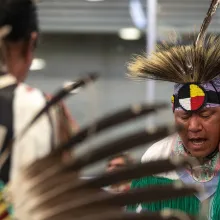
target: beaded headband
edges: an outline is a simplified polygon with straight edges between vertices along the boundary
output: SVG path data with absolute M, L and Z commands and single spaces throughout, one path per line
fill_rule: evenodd
M 182 109 L 186 111 L 193 112 L 197 111 L 204 107 L 219 107 L 220 105 L 220 76 L 217 76 L 212 80 L 206 83 L 201 83 L 203 84 L 197 83 L 175 84 L 174 89 L 174 94 L 171 99 L 171 101 L 173 105 L 173 110 L 175 110 Z

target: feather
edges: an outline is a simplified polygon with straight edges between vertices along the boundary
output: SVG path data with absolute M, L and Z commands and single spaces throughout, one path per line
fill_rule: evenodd
M 83 77 L 76 81 L 63 88 L 58 90 L 54 95 L 52 99 L 46 103 L 46 104 L 33 118 L 24 128 L 25 129 L 21 130 L 19 134 L 10 141 L 8 145 L 1 154 L 0 157 L 0 169 L 2 168 L 8 157 L 11 154 L 13 143 L 17 140 L 21 139 L 26 133 L 41 116 L 46 113 L 59 102 L 69 95 L 71 91 L 77 89 L 81 87 L 87 86 L 90 82 L 94 82 L 98 77 L 98 75 L 93 73 L 85 77 Z
M 80 220 L 88 220 L 92 219 L 101 220 L 144 220 L 148 219 L 159 220 L 196 220 L 196 218 L 192 216 L 189 216 L 182 212 L 175 210 L 166 209 L 160 212 L 151 212 L 133 213 L 113 212 L 106 212 L 102 214 L 94 215 L 86 217 L 80 218 Z M 66 219 L 64 220 L 68 220 L 70 219 Z
M 203 41 L 203 40 L 205 37 L 206 32 L 211 21 L 217 9 L 219 4 L 219 0 L 212 0 L 210 7 L 204 20 L 199 33 L 195 43 L 195 45 L 200 46 L 202 45 Z
M 148 56 L 148 58 L 146 54 L 142 55 L 138 55 L 134 57 L 127 65 L 128 71 L 128 77 L 135 79 L 150 79 L 159 80 L 182 84 L 187 83 L 205 83 L 211 80 L 220 74 L 220 51 L 219 53 L 220 45 L 220 38 L 212 36 L 205 40 L 206 31 L 217 9 L 219 4 L 219 0 L 212 0 L 210 7 L 204 20 L 197 38 L 193 44 L 188 46 L 180 45 L 169 45 L 168 43 L 164 43 L 157 47 L 157 51 Z
M 52 165 L 47 169 L 45 169 L 39 173 L 34 171 L 36 170 L 31 168 L 26 170 L 26 175 L 32 179 L 31 188 L 28 190 L 32 191 L 34 187 L 40 184 L 44 185 L 43 184 L 48 181 L 54 176 L 66 170 L 69 170 L 73 172 L 77 172 L 77 170 L 80 170 L 85 167 L 101 160 L 112 155 L 137 147 L 141 145 L 149 143 L 154 140 L 158 140 L 164 138 L 169 135 L 174 133 L 174 127 L 166 126 L 159 128 L 153 132 L 149 132 L 145 129 L 139 131 L 125 136 L 121 138 L 102 144 L 95 149 L 77 158 L 72 159 L 72 155 L 71 151 L 67 152 L 63 151 L 69 154 L 69 157 L 63 157 L 62 154 L 58 158 L 54 158 L 46 157 L 46 164 L 51 160 Z M 40 159 L 38 163 L 45 167 L 45 163 Z
M 47 181 L 47 185 L 43 184 L 39 187 L 34 187 L 33 183 L 30 188 L 26 187 L 27 193 L 30 195 L 34 194 L 39 196 L 41 204 L 42 203 L 51 199 L 54 195 L 58 196 L 66 192 L 70 193 L 82 190 L 84 188 L 91 189 L 104 187 L 116 183 L 153 175 L 160 173 L 171 171 L 185 167 L 188 165 L 192 166 L 196 164 L 195 161 L 188 158 L 182 159 L 184 158 L 178 158 L 178 160 L 170 159 L 154 161 L 142 164 L 140 164 L 128 167 L 125 169 L 111 173 L 107 173 L 100 175 L 93 179 L 85 181 L 83 180 L 77 181 L 73 181 L 75 177 L 74 175 L 70 176 L 68 172 L 64 172 L 63 178 L 58 180 L 56 176 L 51 178 Z M 42 198 L 42 193 L 44 195 Z M 73 174 L 73 172 L 70 173 Z
M 104 117 L 97 120 L 91 124 L 82 129 L 67 142 L 58 147 L 60 149 L 67 149 L 71 147 L 72 148 L 77 144 L 82 143 L 80 142 L 84 141 L 92 135 L 96 135 L 110 128 L 115 126 L 120 125 L 131 120 L 137 119 L 143 116 L 150 115 L 148 114 L 155 113 L 161 109 L 168 107 L 168 105 L 164 103 L 148 105 L 150 104 L 135 104 L 127 108 L 125 108 L 112 114 L 104 116 Z
M 9 33 L 10 35 L 10 33 L 12 29 L 12 27 L 8 25 L 7 25 L 0 27 L 0 41 L 5 38 Z
M 116 112 L 99 119 L 83 128 L 77 133 L 70 138 L 67 142 L 62 144 L 53 150 L 50 155 L 51 161 L 46 158 L 42 158 L 41 160 L 42 164 L 46 165 L 48 166 L 53 164 L 55 162 L 52 160 L 58 160 L 59 157 L 60 159 L 60 154 L 65 150 L 71 149 L 72 150 L 79 144 L 84 141 L 86 141 L 89 137 L 100 134 L 110 128 L 112 128 L 116 126 L 123 125 L 123 123 L 129 122 L 135 119 L 137 119 L 143 116 L 149 115 L 149 114 L 158 112 L 159 110 L 164 108 L 168 106 L 167 104 L 162 103 L 158 104 L 139 104 L 131 105 L 130 107 L 117 111 Z M 37 160 L 36 162 L 37 164 L 35 168 L 35 164 L 34 162 L 31 167 L 28 169 L 32 172 L 35 169 L 35 174 L 40 173 L 43 168 L 39 164 Z
M 69 216 L 78 215 L 83 214 L 81 210 L 92 210 L 96 207 L 115 207 L 115 208 L 138 203 L 149 202 L 153 202 L 159 200 L 164 200 L 177 197 L 178 196 L 185 196 L 190 195 L 194 193 L 198 193 L 201 191 L 195 186 L 185 186 L 178 183 L 168 185 L 160 186 L 152 186 L 145 188 L 138 189 L 134 189 L 124 193 L 116 194 L 111 194 L 104 192 L 88 191 L 88 197 L 82 197 L 82 192 L 78 192 L 78 195 L 74 202 L 70 203 L 73 195 L 69 193 L 61 196 L 62 198 L 59 202 L 59 197 L 55 200 L 51 200 L 46 204 L 38 206 L 33 206 L 30 210 L 32 215 L 36 215 L 36 219 L 42 220 L 63 219 L 63 215 L 69 213 Z
M 107 210 L 114 211 L 121 207 L 125 205 L 134 204 L 144 202 L 152 202 L 158 200 L 178 197 L 181 196 L 191 195 L 193 193 L 200 192 L 200 189 L 194 186 L 184 186 L 178 182 L 173 185 L 168 185 L 163 187 L 159 186 L 154 186 L 146 188 L 136 190 L 132 190 L 126 193 L 113 195 L 107 193 L 100 190 L 99 191 L 99 187 L 84 187 L 80 189 L 74 190 L 71 191 L 67 190 L 60 194 L 55 191 L 50 199 L 45 200 L 46 193 L 40 194 L 34 190 L 31 192 L 23 191 L 28 197 L 24 204 L 18 206 L 19 210 L 24 213 L 29 213 L 29 215 L 33 217 L 29 219 L 47 220 L 54 219 L 69 219 L 66 217 L 70 216 L 79 217 L 90 214 L 90 212 L 95 213 L 102 209 Z M 63 174 L 59 174 L 59 178 L 63 178 Z M 75 181 L 77 180 L 77 176 L 75 176 Z M 74 184 L 74 179 L 72 179 L 72 180 Z M 23 190 L 24 185 L 22 185 Z
M 194 193 L 202 193 L 203 190 L 194 186 L 186 186 L 177 182 L 172 185 L 162 186 L 154 186 L 146 188 L 133 190 L 120 194 L 110 194 L 100 189 L 101 187 L 116 183 L 123 180 L 150 175 L 155 173 L 168 171 L 194 164 L 192 160 L 187 158 L 182 160 L 162 160 L 155 162 L 149 162 L 148 164 L 136 165 L 108 175 L 105 174 L 98 176 L 91 180 L 84 180 L 80 179 L 80 172 L 83 167 L 90 165 L 108 157 L 111 155 L 124 150 L 129 149 L 156 139 L 164 137 L 174 132 L 174 126 L 163 126 L 149 132 L 150 131 L 142 130 L 103 144 L 85 155 L 76 157 L 70 152 L 77 147 L 60 148 L 59 153 L 55 154 L 52 152 L 44 158 L 40 159 L 33 163 L 22 168 L 16 179 L 12 180 L 15 188 L 11 187 L 12 203 L 15 210 L 15 217 L 19 220 L 23 219 L 38 220 L 60 220 L 93 218 L 95 216 L 101 219 L 109 212 L 108 218 L 113 220 L 116 218 L 114 213 L 122 213 L 122 206 L 144 202 L 148 202 L 190 195 Z M 164 219 L 160 212 L 148 216 L 154 216 L 154 219 Z M 145 106 L 145 115 L 153 111 L 146 111 L 153 108 Z M 135 119 L 134 115 L 128 114 L 127 120 Z M 107 121 L 113 127 L 115 126 L 105 116 L 103 121 Z M 129 219 L 129 215 L 122 215 L 122 219 Z M 136 108 L 136 113 L 142 114 L 139 108 Z M 119 115 L 116 113 L 109 116 L 114 119 L 114 115 Z M 106 124 L 101 128 L 108 128 Z M 121 124 L 115 121 L 115 125 Z M 64 157 L 65 152 L 69 155 Z M 180 215 L 177 219 L 182 219 Z M 124 118 L 123 122 L 127 122 Z M 17 188 L 18 184 L 19 190 Z
M 197 83 L 204 83 L 209 81 L 213 79 L 220 74 L 220 38 L 212 36 L 208 38 L 203 47 L 198 47 L 194 45 L 183 46 L 179 45 L 176 46 L 164 44 L 159 46 L 159 51 L 153 52 L 148 58 L 146 55 L 138 56 L 134 57 L 128 64 L 128 75 L 132 78 L 152 79 L 165 81 L 177 83 L 188 83 L 192 82 Z

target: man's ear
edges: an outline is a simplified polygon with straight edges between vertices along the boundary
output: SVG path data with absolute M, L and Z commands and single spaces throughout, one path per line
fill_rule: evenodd
M 30 39 L 31 44 L 32 45 L 30 45 L 32 49 L 35 49 L 37 45 L 38 35 L 38 33 L 36 32 L 32 32 L 31 35 L 31 41 Z
M 33 32 L 30 34 L 30 38 L 28 42 L 24 41 L 21 42 L 23 45 L 22 53 L 24 57 L 29 56 L 31 52 L 32 53 L 33 52 L 36 46 L 36 42 L 38 37 L 38 33 L 37 32 Z

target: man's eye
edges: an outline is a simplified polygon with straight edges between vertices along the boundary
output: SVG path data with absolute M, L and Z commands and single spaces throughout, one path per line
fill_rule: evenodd
M 200 116 L 203 118 L 208 118 L 212 115 L 210 114 L 201 114 Z
M 200 113 L 200 117 L 204 118 L 208 118 L 212 116 L 213 114 L 213 112 L 209 112 L 211 111 L 207 112 L 202 112 Z
M 185 120 L 189 118 L 191 116 L 187 115 L 183 115 L 179 117 L 184 120 Z

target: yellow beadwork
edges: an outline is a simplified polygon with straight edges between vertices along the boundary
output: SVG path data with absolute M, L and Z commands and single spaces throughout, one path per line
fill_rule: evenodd
M 205 96 L 205 94 L 203 90 L 198 86 L 194 84 L 191 84 L 190 87 L 190 97 Z
M 174 95 L 172 95 L 171 98 L 171 103 L 174 103 Z

